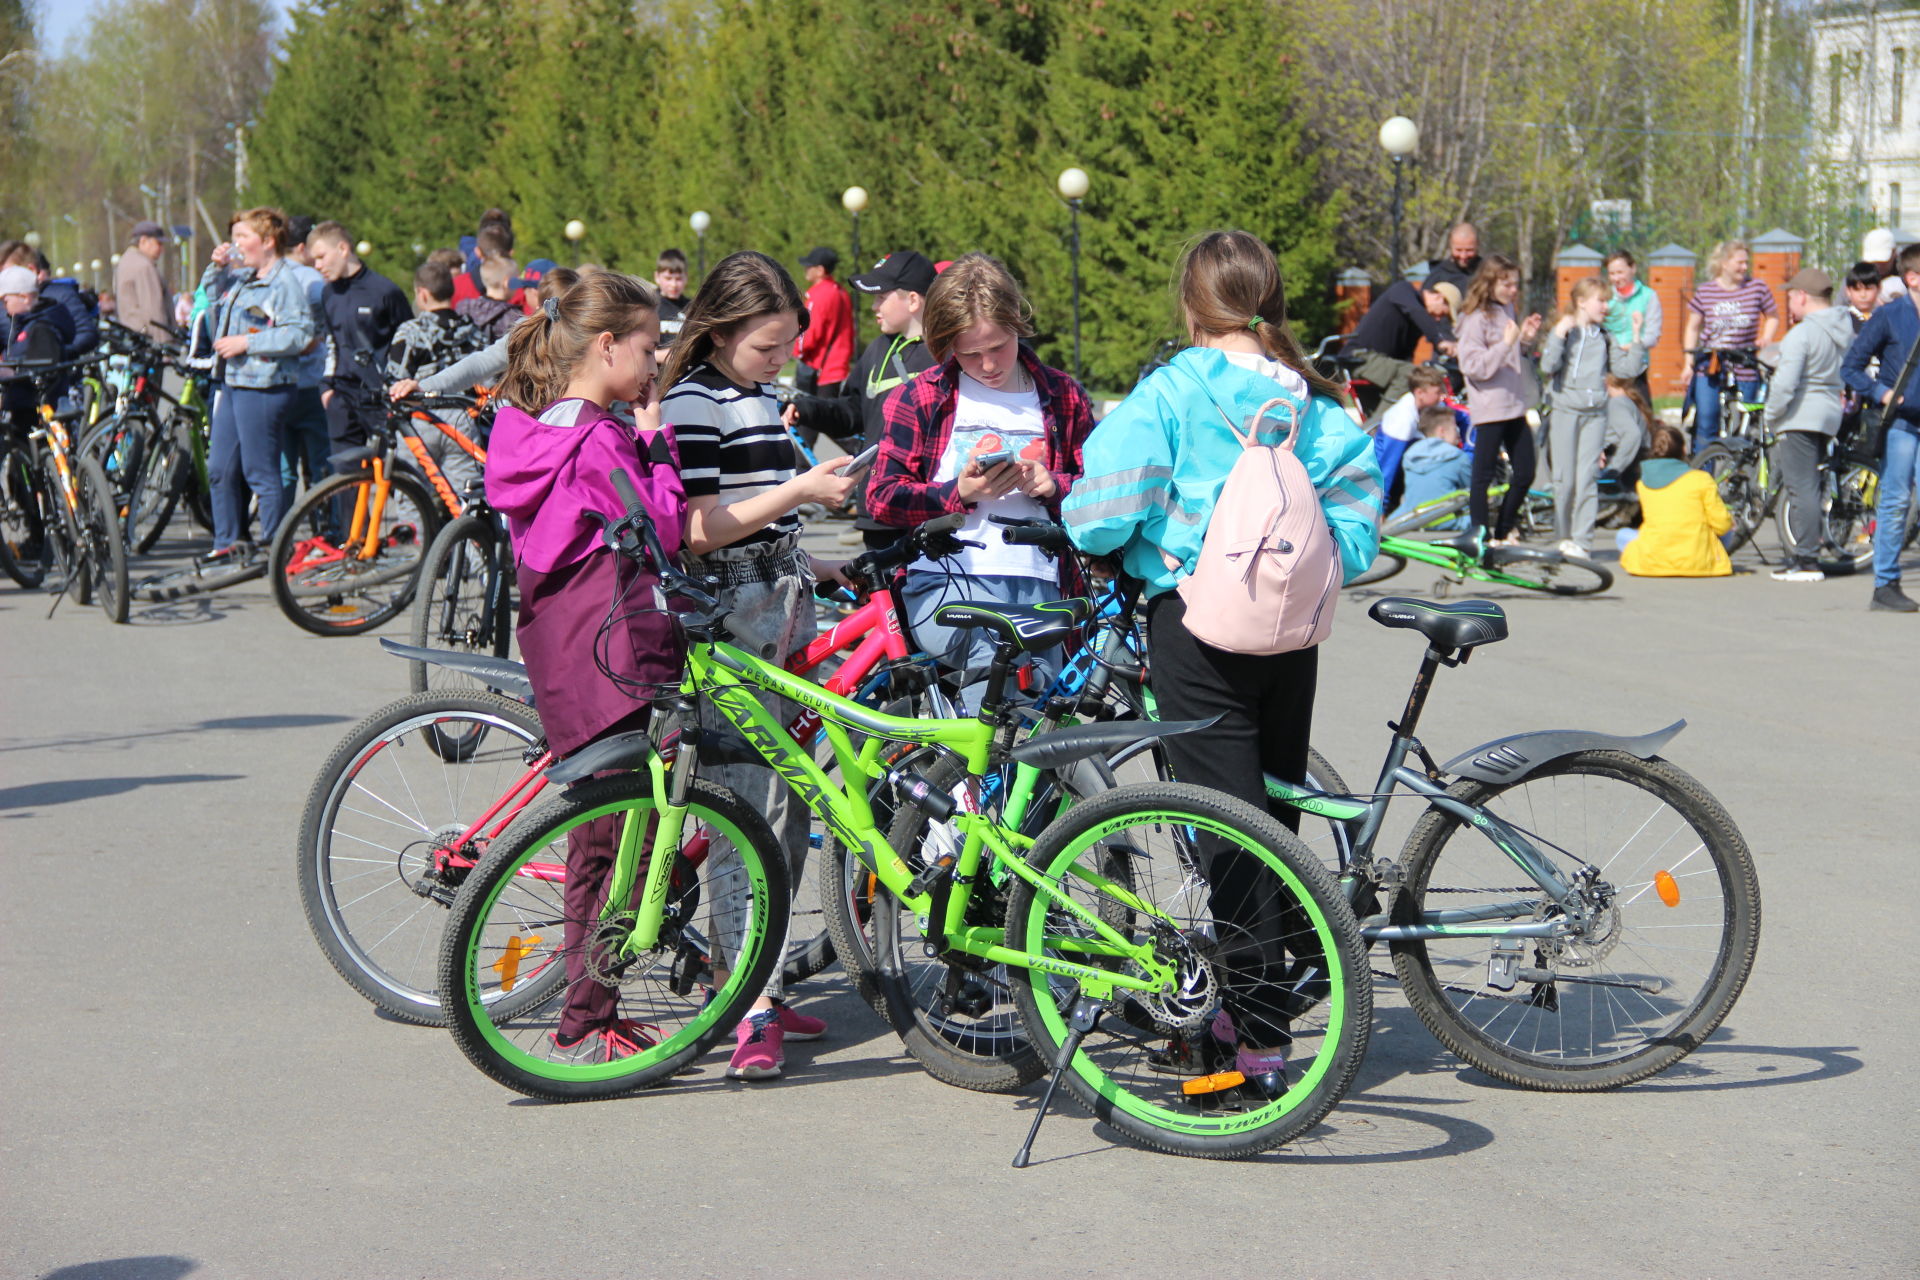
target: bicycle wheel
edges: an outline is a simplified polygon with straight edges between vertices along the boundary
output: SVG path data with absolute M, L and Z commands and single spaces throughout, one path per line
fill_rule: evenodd
M 925 920 L 909 911 L 851 855 L 846 856 L 866 896 L 861 904 L 864 929 L 843 941 L 844 919 L 834 934 L 835 948 L 857 989 L 901 1036 L 904 1048 L 934 1077 L 946 1083 L 983 1092 L 1013 1092 L 1043 1074 L 1046 1066 L 1031 1048 L 1012 1000 L 1012 981 L 1004 966 L 986 965 L 969 956 L 929 957 L 924 950 Z M 958 855 L 963 841 L 950 823 L 932 820 L 924 810 L 906 804 L 897 808 L 887 833 L 887 843 L 915 872 L 931 865 L 939 856 Z M 986 866 L 974 887 L 968 923 L 992 926 L 1004 917 L 1006 906 L 1005 872 L 996 866 Z M 957 757 L 944 755 L 927 761 L 919 772 L 938 790 L 957 794 L 967 786 L 966 764 Z M 1036 793 L 1035 809 L 1044 809 L 1053 797 Z M 901 976 L 890 980 L 883 971 L 891 962 Z
M 1460 516 L 1468 510 L 1469 496 L 1465 490 L 1433 499 L 1385 520 L 1381 527 L 1381 534 L 1389 536 L 1400 536 L 1441 525 Z
M 113 623 L 120 624 L 127 622 L 129 609 L 128 576 L 123 528 L 113 501 L 112 485 L 96 457 L 82 456 L 77 459 L 76 481 L 80 507 L 76 530 L 86 550 L 82 559 L 89 582 L 89 595 Z
M 36 471 L 29 451 L 10 442 L 0 443 L 0 568 L 22 588 L 35 590 L 44 582 L 49 561 L 48 542 L 44 535 L 43 512 Z
M 444 1025 L 436 983 L 439 942 L 455 893 L 516 811 L 512 803 L 472 836 L 472 827 L 528 775 L 528 754 L 544 737 L 538 715 L 523 703 L 488 693 L 446 691 L 401 698 L 355 725 L 325 761 L 308 795 L 295 857 L 302 904 L 317 942 L 338 973 L 364 997 L 398 1020 L 424 1025 Z M 445 737 L 466 744 L 458 754 L 441 749 Z
M 1736 550 L 1749 540 L 1763 518 L 1769 499 L 1755 472 L 1757 455 L 1751 450 L 1716 442 L 1701 450 L 1692 460 L 1692 468 L 1706 472 L 1713 479 L 1717 492 L 1733 518 L 1733 525 L 1727 536 L 1729 551 Z
M 386 473 L 387 489 L 380 494 L 369 471 L 331 477 L 307 489 L 276 529 L 267 561 L 274 599 L 284 614 L 299 627 L 322 636 L 356 635 L 378 626 L 402 612 L 413 598 L 424 551 L 439 532 L 443 510 L 425 483 L 408 471 L 393 469 Z
M 125 533 L 129 547 L 136 555 L 149 552 L 165 531 L 174 513 L 191 467 L 191 459 L 173 432 L 157 432 L 146 444 L 140 455 L 138 469 L 123 500 Z
M 1065 1074 L 1070 1089 L 1098 1118 L 1152 1148 L 1184 1155 L 1231 1159 L 1276 1147 L 1317 1124 L 1344 1094 L 1361 1059 L 1370 1032 L 1371 981 L 1357 924 L 1331 876 L 1270 816 L 1223 794 L 1177 782 L 1121 788 L 1077 805 L 1041 835 L 1027 864 L 1079 907 L 1135 943 L 1152 940 L 1158 957 L 1177 968 L 1178 988 L 1165 994 L 1117 990 L 1104 1004 L 1102 1023 L 1080 1044 Z M 1007 945 L 1053 962 L 1098 965 L 1101 942 L 1092 927 L 1019 879 L 1008 896 Z M 1054 1061 L 1069 1035 L 1066 1016 L 1081 991 L 1073 979 L 1026 969 L 1014 971 L 1013 997 L 1042 1058 Z M 1287 1052 L 1283 1086 L 1274 1097 L 1231 1075 L 1235 1042 Z M 1210 860 L 1213 882 L 1201 874 L 1201 834 L 1218 845 Z M 1229 1042 L 1215 1034 L 1230 1025 Z
M 1367 569 L 1344 585 L 1349 588 L 1367 585 L 1385 580 L 1394 576 L 1403 570 L 1408 562 L 1406 558 L 1392 552 L 1383 550 L 1377 554 L 1371 565 Z
M 449 522 L 439 532 L 423 558 L 412 620 L 412 641 L 416 645 L 471 654 L 506 657 L 510 646 L 511 618 L 504 575 L 495 575 L 501 535 L 491 518 L 469 513 Z M 486 687 L 479 679 L 443 667 L 417 662 L 408 664 L 411 689 L 417 693 L 437 689 L 477 689 Z
M 1558 595 L 1579 596 L 1594 594 L 1607 590 L 1613 583 L 1612 571 L 1585 558 L 1569 557 L 1557 551 L 1525 547 L 1495 547 L 1488 549 L 1480 565 L 1469 572 L 1472 577 Z
M 1593 924 L 1560 940 L 1511 940 L 1465 936 L 1394 943 L 1394 963 L 1409 1002 L 1430 1030 L 1459 1058 L 1497 1079 L 1535 1089 L 1581 1091 L 1618 1087 L 1651 1076 L 1686 1055 L 1718 1027 L 1738 997 L 1753 963 L 1760 924 L 1759 889 L 1747 847 L 1729 815 L 1693 778 L 1663 759 L 1642 760 L 1621 752 L 1588 751 L 1553 761 L 1512 785 L 1460 780 L 1448 794 L 1519 827 L 1596 908 Z M 1405 884 L 1394 910 L 1397 922 L 1416 923 L 1429 908 L 1487 922 L 1553 920 L 1560 912 L 1483 830 L 1439 809 L 1428 809 L 1410 834 L 1403 858 Z
M 81 564 L 82 548 L 73 514 L 66 502 L 59 472 L 51 452 L 42 452 L 39 457 L 40 482 L 38 492 L 41 504 L 43 532 L 49 563 L 59 584 L 59 591 L 72 596 L 79 605 L 91 605 L 91 583 Z
M 1874 533 L 1877 520 L 1878 475 L 1872 467 L 1856 464 L 1832 471 L 1820 471 L 1820 539 L 1818 558 L 1827 568 L 1860 572 L 1872 566 Z M 1777 531 L 1782 546 L 1790 556 L 1801 550 L 1793 541 L 1794 500 L 1791 494 L 1783 493 L 1776 512 Z
M 788 899 L 784 855 L 764 818 L 729 792 L 701 780 L 691 783 L 686 834 L 700 827 L 709 842 L 702 860 L 676 859 L 656 948 L 646 954 L 619 960 L 632 917 L 601 921 L 598 909 L 572 917 L 564 900 L 567 833 L 599 818 L 642 825 L 641 840 L 650 839 L 656 803 L 648 777 L 631 774 L 576 784 L 528 815 L 477 866 L 456 898 L 441 949 L 438 983 L 453 1037 L 474 1064 L 494 1080 L 527 1095 L 558 1102 L 628 1094 L 671 1077 L 737 1024 L 762 989 L 783 947 Z M 614 1017 L 643 1025 L 652 1044 L 630 1057 L 599 1063 L 571 1062 L 554 1038 L 565 1002 L 591 985 L 610 993 Z M 564 970 L 562 981 L 526 1000 L 521 989 Z

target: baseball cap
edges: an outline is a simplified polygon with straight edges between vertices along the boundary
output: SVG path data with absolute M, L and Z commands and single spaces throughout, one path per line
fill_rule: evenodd
M 1896 250 L 1896 243 L 1892 231 L 1886 228 L 1875 228 L 1864 234 L 1861 257 L 1872 262 L 1883 262 L 1893 257 Z
M 884 257 L 869 271 L 852 279 L 850 283 L 863 293 L 878 294 L 897 289 L 924 294 L 931 288 L 937 273 L 931 261 L 918 252 L 909 250 L 895 252 Z
M 130 236 L 130 243 L 149 236 L 165 241 L 171 238 L 167 230 L 159 223 L 149 220 L 142 220 L 133 225 Z
M 1814 296 L 1831 297 L 1833 290 L 1833 281 L 1827 273 L 1815 268 L 1803 268 L 1786 282 L 1785 289 L 1802 291 Z
M 838 266 L 838 256 L 835 250 L 826 246 L 817 246 L 799 259 L 801 265 L 809 267 L 822 267 L 830 272 Z
M 1450 282 L 1443 281 L 1422 286 L 1426 291 L 1440 294 L 1446 302 L 1450 313 L 1457 316 L 1462 300 L 1458 287 Z
M 29 268 L 15 265 L 0 269 L 0 295 L 20 294 L 29 295 L 37 295 L 39 291 L 38 273 Z

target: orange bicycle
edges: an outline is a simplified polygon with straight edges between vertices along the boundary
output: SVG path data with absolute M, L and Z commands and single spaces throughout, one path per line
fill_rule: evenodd
M 367 445 L 332 457 L 340 471 L 304 492 L 275 531 L 268 558 L 273 596 L 284 614 L 299 627 L 323 636 L 353 635 L 375 628 L 405 610 L 413 599 L 425 552 L 445 522 L 465 510 L 458 490 L 435 459 L 423 432 L 430 427 L 476 464 L 484 465 L 485 449 L 477 440 L 491 415 L 484 399 L 457 397 L 414 397 L 389 406 L 386 420 Z M 465 418 L 465 429 L 433 411 L 454 411 Z

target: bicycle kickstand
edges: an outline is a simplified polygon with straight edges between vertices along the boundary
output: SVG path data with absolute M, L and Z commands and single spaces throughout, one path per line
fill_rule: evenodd
M 1070 1015 L 1071 1033 L 1063 1043 L 1034 1120 L 1024 1143 L 1012 1161 L 1012 1167 L 1018 1169 L 1028 1167 L 1033 1144 L 1065 1072 L 1086 1036 L 1097 1026 L 1102 1010 L 1101 1003 L 1081 995 L 1076 1000 Z

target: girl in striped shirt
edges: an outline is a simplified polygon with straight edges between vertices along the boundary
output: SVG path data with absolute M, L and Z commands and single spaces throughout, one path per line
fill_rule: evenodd
M 686 496 L 686 566 L 691 573 L 716 577 L 733 644 L 777 664 L 811 639 L 815 622 L 810 592 L 820 578 L 843 580 L 839 564 L 817 560 L 800 548 L 797 508 L 809 502 L 835 508 L 845 501 L 856 479 L 841 472 L 850 459 L 838 456 L 802 472 L 772 384 L 807 321 L 804 300 L 786 270 L 767 255 L 749 251 L 732 254 L 718 264 L 685 314 L 665 372 L 661 418 L 676 438 Z M 765 1079 L 780 1075 L 783 1039 L 817 1039 L 826 1024 L 782 1004 L 782 972 L 777 965 L 767 987 L 736 1031 L 736 1050 L 727 1074 L 738 1079 Z M 811 814 L 770 767 L 755 764 L 719 766 L 706 773 L 766 816 L 787 853 L 791 884 L 798 884 L 804 869 Z M 770 699 L 769 710 L 785 724 L 799 709 L 782 699 Z M 702 709 L 711 727 L 725 726 L 717 713 Z
M 1708 280 L 1696 288 L 1688 303 L 1683 346 L 1695 356 L 1694 373 L 1690 393 L 1695 411 L 1694 452 L 1720 435 L 1720 390 L 1728 373 L 1723 369 L 1717 378 L 1710 370 L 1715 351 L 1726 349 L 1754 349 L 1770 344 L 1780 323 L 1774 298 L 1766 283 L 1749 278 L 1750 252 L 1744 241 L 1732 240 L 1717 244 L 1708 259 Z M 1735 367 L 1731 375 L 1742 384 L 1751 385 L 1759 376 L 1751 367 Z

